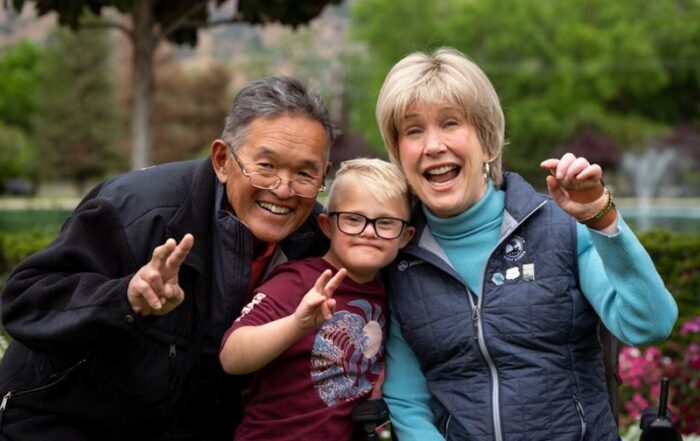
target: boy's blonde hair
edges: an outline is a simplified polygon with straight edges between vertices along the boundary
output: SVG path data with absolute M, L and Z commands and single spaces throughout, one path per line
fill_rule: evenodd
M 478 66 L 457 50 L 450 48 L 440 48 L 431 55 L 419 52 L 412 53 L 395 64 L 386 77 L 380 92 L 376 107 L 376 118 L 382 137 L 392 161 L 400 165 L 398 146 L 398 129 L 403 122 L 408 107 L 413 104 L 432 104 L 447 103 L 455 105 L 464 111 L 465 118 L 475 127 L 481 144 L 489 158 L 490 176 L 498 189 L 502 182 L 502 168 L 501 157 L 504 144 L 505 120 L 498 96 L 490 80 Z
M 411 208 L 411 197 L 406 180 L 401 170 L 394 164 L 380 159 L 370 158 L 358 158 L 341 162 L 329 191 L 327 206 L 329 211 L 334 211 L 338 204 L 337 197 L 337 190 L 342 185 L 352 185 L 365 186 L 379 201 L 385 201 L 396 198 L 402 199 L 405 203 L 406 213 L 410 216 Z

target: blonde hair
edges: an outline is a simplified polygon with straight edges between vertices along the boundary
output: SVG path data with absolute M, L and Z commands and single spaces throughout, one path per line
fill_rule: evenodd
M 411 209 L 411 197 L 406 179 L 398 166 L 384 160 L 372 158 L 359 158 L 345 161 L 341 163 L 329 191 L 327 206 L 329 211 L 333 211 L 338 203 L 338 189 L 343 185 L 360 185 L 368 189 L 372 195 L 382 202 L 397 198 L 402 199 L 405 203 L 406 213 L 410 215 Z
M 376 107 L 376 118 L 384 142 L 392 161 L 400 165 L 398 146 L 398 128 L 403 121 L 408 107 L 414 103 L 429 104 L 448 103 L 453 104 L 464 110 L 465 117 L 475 127 L 481 144 L 489 159 L 490 175 L 497 189 L 502 183 L 502 163 L 501 156 L 505 141 L 505 120 L 498 96 L 491 82 L 482 70 L 473 62 L 460 52 L 451 48 L 440 48 L 431 55 L 418 51 L 405 57 L 395 64 L 386 77 L 381 89 Z

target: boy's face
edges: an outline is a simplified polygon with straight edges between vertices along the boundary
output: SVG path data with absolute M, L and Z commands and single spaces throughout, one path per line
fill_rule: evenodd
M 373 280 L 379 270 L 393 261 L 398 254 L 398 250 L 407 244 L 413 236 L 415 229 L 409 226 L 405 227 L 403 233 L 395 239 L 383 239 L 376 234 L 374 225 L 368 223 L 363 231 L 356 235 L 349 235 L 341 231 L 338 226 L 338 215 L 330 215 L 324 213 L 319 216 L 319 225 L 331 242 L 330 249 L 323 258 L 338 269 L 347 268 L 348 276 L 356 282 L 363 283 Z M 380 217 L 389 217 L 409 220 L 409 209 L 403 197 L 380 201 L 363 185 L 352 185 L 346 180 L 339 188 L 335 189 L 337 205 L 333 208 L 333 212 L 350 212 L 359 214 L 372 219 Z

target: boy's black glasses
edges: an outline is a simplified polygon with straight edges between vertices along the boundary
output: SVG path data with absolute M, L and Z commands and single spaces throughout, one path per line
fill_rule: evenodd
M 337 221 L 337 225 L 340 231 L 348 235 L 360 235 L 366 228 L 368 224 L 372 224 L 374 230 L 378 237 L 389 240 L 398 238 L 404 230 L 408 222 L 398 218 L 390 217 L 385 217 L 369 218 L 361 214 L 352 212 L 336 212 L 328 212 L 328 216 L 336 216 Z

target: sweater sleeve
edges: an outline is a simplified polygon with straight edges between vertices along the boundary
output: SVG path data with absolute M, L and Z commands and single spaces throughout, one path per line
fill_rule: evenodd
M 383 395 L 390 411 L 392 427 L 401 441 L 444 441 L 444 437 L 439 433 L 433 422 L 434 416 L 430 406 L 431 397 L 427 385 L 426 379 L 421 370 L 419 362 L 403 337 L 398 322 L 398 318 L 392 313 L 389 334 L 387 339 L 385 359 L 386 367 L 386 375 L 382 388 Z
M 634 345 L 650 343 L 662 340 L 668 337 L 678 316 L 678 308 L 671 294 L 665 287 L 650 257 L 639 241 L 621 217 L 618 217 L 618 232 L 610 235 L 589 229 L 581 224 L 577 224 L 579 280 L 582 291 L 609 331 L 626 344 Z

